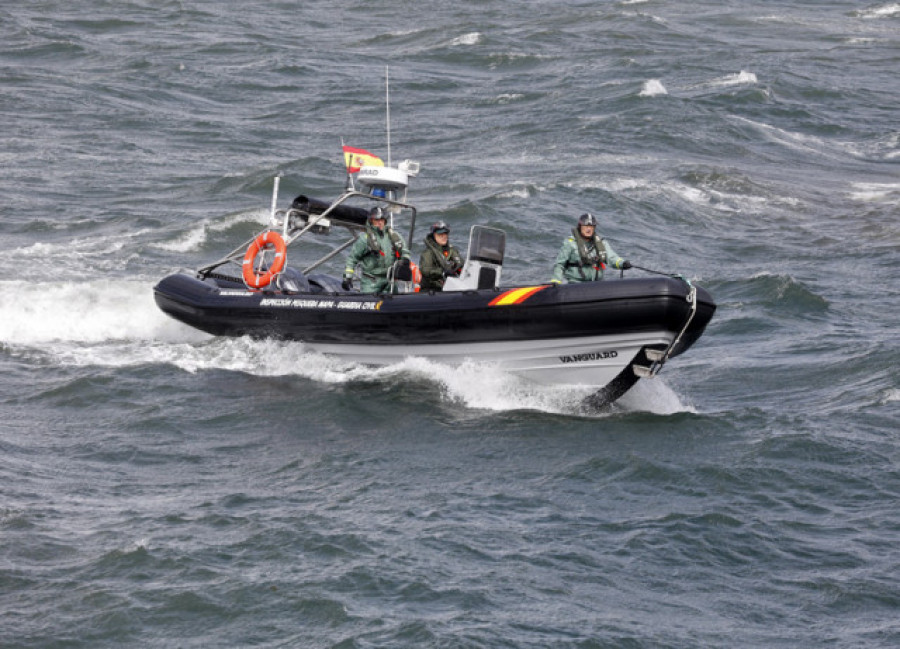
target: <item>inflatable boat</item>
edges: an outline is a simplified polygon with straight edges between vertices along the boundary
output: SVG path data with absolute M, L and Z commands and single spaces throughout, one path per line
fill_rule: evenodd
M 662 274 L 574 284 L 505 285 L 501 280 L 507 239 L 503 230 L 476 225 L 470 231 L 464 266 L 459 276 L 447 277 L 443 291 L 419 291 L 415 278 L 398 271 L 384 294 L 365 294 L 342 288 L 341 278 L 319 272 L 318 268 L 348 248 L 365 227 L 370 205 L 380 205 L 390 217 L 392 229 L 404 231 L 412 251 L 417 211 L 407 200 L 408 179 L 419 171 L 417 162 L 405 161 L 396 167 L 364 166 L 348 177 L 347 189 L 332 203 L 300 195 L 285 209 L 276 209 L 279 178 L 275 179 L 269 227 L 222 259 L 198 269 L 166 276 L 154 287 L 156 304 L 169 316 L 215 336 L 244 336 L 302 341 L 308 349 L 364 364 L 385 365 L 416 355 L 451 366 L 465 362 L 487 363 L 541 384 L 584 386 L 594 389 L 588 404 L 601 407 L 615 401 L 640 379 L 654 377 L 668 360 L 687 351 L 702 334 L 717 307 L 707 291 L 681 277 Z M 303 265 L 302 240 L 333 236 L 338 230 L 350 235 L 319 259 Z

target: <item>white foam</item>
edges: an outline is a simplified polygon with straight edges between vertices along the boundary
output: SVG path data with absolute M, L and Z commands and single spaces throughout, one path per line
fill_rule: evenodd
M 61 364 L 83 366 L 126 367 L 149 364 L 168 364 L 190 373 L 208 370 L 224 370 L 242 372 L 258 376 L 279 376 L 300 375 L 326 382 L 343 382 L 350 379 L 343 371 L 338 361 L 307 352 L 301 343 L 270 341 L 257 341 L 247 338 L 213 338 L 205 335 L 201 342 L 116 342 L 93 346 L 54 343 L 43 347 Z
M 900 201 L 900 184 L 896 183 L 853 183 L 854 190 L 849 195 L 851 199 L 863 202 L 896 203 Z
M 818 137 L 801 133 L 788 131 L 777 127 L 740 116 L 733 115 L 728 118 L 746 124 L 758 130 L 771 141 L 778 143 L 792 149 L 815 154 L 819 156 L 828 155 L 832 157 L 838 157 L 838 153 L 828 150 L 830 145 Z
M 870 8 L 856 11 L 856 15 L 864 19 L 875 19 L 895 16 L 900 14 L 900 3 L 892 3 L 883 6 Z
M 567 413 L 577 411 L 580 401 L 590 394 L 591 390 L 567 389 L 550 386 L 541 386 L 504 372 L 490 365 L 476 362 L 468 362 L 453 368 L 442 367 L 423 359 L 411 359 L 406 362 L 425 377 L 436 377 L 449 399 L 473 409 L 493 411 L 532 410 L 551 413 Z
M 72 279 L 93 277 L 113 270 L 120 269 L 129 261 L 137 256 L 133 239 L 147 235 L 149 230 L 136 230 L 131 232 L 114 235 L 103 234 L 95 236 L 48 242 L 39 241 L 30 245 L 3 251 L 1 257 L 6 277 L 17 276 L 17 269 L 28 268 L 29 279 L 39 282 L 44 281 L 49 282 L 63 275 Z
M 530 197 L 529 186 L 518 186 L 504 192 L 500 192 L 497 196 L 499 198 L 515 198 L 526 199 Z M 536 191 L 541 191 L 540 187 L 535 187 Z
M 638 96 L 649 97 L 665 95 L 669 93 L 659 79 L 652 79 L 644 82 L 642 89 Z
M 669 415 L 683 412 L 696 413 L 694 408 L 683 403 L 675 392 L 659 377 L 640 381 L 616 403 L 628 411 L 641 411 L 661 415 Z
M 479 44 L 482 40 L 482 34 L 479 32 L 471 32 L 457 37 L 451 40 L 450 45 L 453 46 L 469 46 Z
M 302 343 L 244 338 L 213 338 L 196 332 L 193 341 L 173 320 L 174 342 L 161 339 L 135 340 L 114 339 L 91 341 L 56 338 L 39 344 L 39 354 L 50 356 L 58 364 L 77 366 L 127 367 L 151 364 L 168 364 L 190 373 L 211 370 L 227 370 L 265 377 L 298 376 L 326 384 L 369 383 L 393 380 L 436 383 L 444 399 L 471 409 L 497 412 L 529 410 L 554 414 L 584 415 L 580 402 L 595 390 L 588 388 L 538 385 L 484 363 L 467 362 L 457 367 L 446 366 L 416 356 L 384 367 L 369 367 L 309 351 Z M 626 410 L 666 414 L 689 411 L 679 400 L 675 393 L 658 379 L 640 382 L 617 404 Z M 160 329 L 158 323 L 147 328 L 146 334 L 160 335 Z M 103 329 L 95 325 L 90 330 L 93 337 L 100 339 Z
M 663 189 L 678 196 L 688 202 L 705 207 L 711 208 L 720 212 L 737 213 L 748 212 L 755 213 L 766 209 L 770 202 L 767 197 L 756 195 L 731 193 L 705 188 L 699 188 L 679 183 L 662 183 Z M 797 203 L 796 198 L 786 197 L 779 201 L 784 204 L 793 205 Z
M 649 188 L 655 188 L 655 185 L 648 180 L 643 178 L 619 178 L 612 179 L 603 184 L 602 188 L 604 188 L 611 192 L 623 192 L 633 190 L 641 190 Z
M 503 93 L 505 94 L 498 95 L 495 99 L 496 103 L 502 105 L 507 104 L 521 99 L 525 96 L 520 93 Z
M 882 139 L 866 142 L 844 142 L 840 144 L 852 155 L 863 158 L 891 161 L 900 157 L 900 134 L 896 133 L 889 133 Z
M 581 189 L 600 189 L 617 193 L 635 192 L 644 195 L 655 196 L 661 194 L 671 195 L 692 204 L 725 213 L 757 212 L 765 209 L 772 204 L 796 205 L 800 202 L 794 197 L 776 197 L 719 191 L 711 188 L 697 187 L 679 182 L 660 182 L 638 177 L 633 178 L 623 177 L 617 178 L 586 179 L 575 182 L 566 182 L 563 186 Z
M 26 292 L 18 282 L 0 282 L 0 312 L 4 313 L 0 323 L 0 341 L 7 344 L 32 346 L 53 341 L 96 343 L 121 340 L 197 340 L 202 334 L 177 323 L 163 314 L 153 300 L 152 284 L 146 282 L 117 280 L 95 280 L 86 282 L 35 283 L 30 285 Z
M 741 70 L 739 73 L 730 75 L 716 79 L 711 82 L 711 85 L 716 86 L 752 85 L 758 83 L 757 77 L 754 73 Z
M 189 230 L 178 238 L 167 242 L 159 242 L 151 245 L 158 249 L 175 252 L 185 252 L 197 250 L 206 242 L 208 234 L 208 221 L 204 222 Z
M 341 369 L 320 375 L 326 380 L 333 381 L 344 374 L 351 380 L 378 381 L 397 376 L 410 380 L 436 381 L 441 387 L 446 398 L 471 409 L 502 412 L 506 411 L 531 410 L 554 414 L 585 414 L 581 406 L 582 401 L 594 392 L 593 388 L 539 385 L 503 371 L 489 364 L 470 361 L 455 367 L 449 367 L 421 358 L 408 358 L 403 361 L 389 366 L 374 369 L 346 365 Z M 649 412 L 656 414 L 670 414 L 692 410 L 683 405 L 672 390 L 658 378 L 651 381 L 641 381 L 617 403 L 626 410 Z M 320 376 L 309 376 L 320 380 Z

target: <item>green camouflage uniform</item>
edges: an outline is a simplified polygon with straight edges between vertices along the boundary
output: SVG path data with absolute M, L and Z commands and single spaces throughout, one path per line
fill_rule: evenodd
M 576 227 L 562 245 L 555 262 L 551 281 L 555 283 L 561 283 L 564 279 L 571 283 L 601 280 L 604 273 L 603 266 L 608 265 L 614 268 L 621 268 L 625 260 L 619 256 L 605 240 L 596 234 L 589 240 L 584 239 Z M 582 250 L 579 250 L 578 238 L 582 243 Z
M 399 259 L 410 259 L 410 253 L 402 237 L 386 226 L 382 232 L 368 224 L 365 232 L 360 234 L 352 246 L 345 267 L 344 278 L 352 278 L 358 265 L 360 272 L 360 292 L 365 293 L 383 293 L 388 291 L 390 287 L 388 272 L 395 261 Z
M 420 258 L 419 269 L 422 275 L 421 290 L 427 290 L 442 291 L 446 276 L 457 274 L 463 265 L 463 261 L 457 249 L 451 245 L 441 247 L 435 240 L 433 234 L 428 234 L 425 239 L 426 250 Z

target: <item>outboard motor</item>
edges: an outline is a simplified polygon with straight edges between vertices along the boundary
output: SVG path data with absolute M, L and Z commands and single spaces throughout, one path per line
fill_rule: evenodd
M 459 277 L 448 277 L 445 281 L 443 291 L 455 291 L 485 289 L 493 289 L 499 285 L 505 249 L 505 232 L 498 229 L 479 225 L 475 225 L 471 228 L 470 233 L 467 257 L 461 273 Z

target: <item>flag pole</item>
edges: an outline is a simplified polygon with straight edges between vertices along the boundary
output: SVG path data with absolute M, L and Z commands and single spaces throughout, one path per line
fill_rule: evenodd
M 341 138 L 342 158 L 345 168 L 347 174 L 347 178 L 346 182 L 345 191 L 350 191 L 355 190 L 351 173 L 350 172 L 349 167 L 346 163 L 346 154 L 344 150 L 345 145 L 343 136 Z

